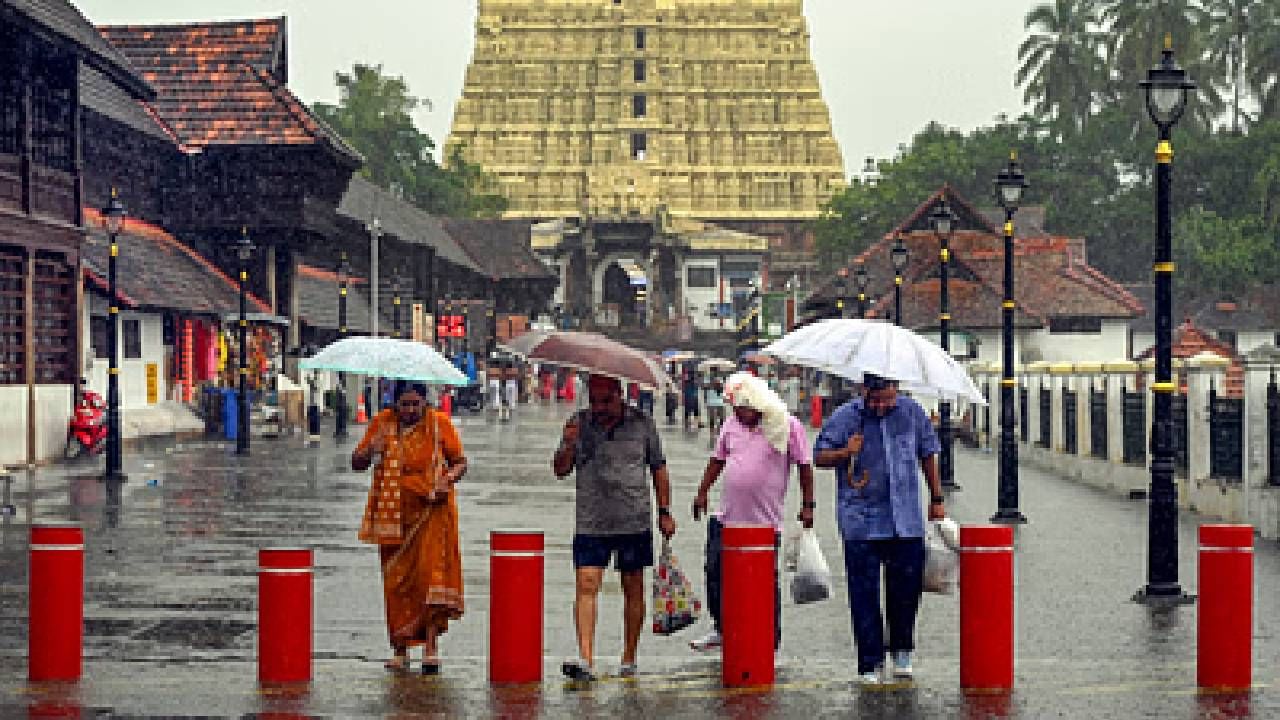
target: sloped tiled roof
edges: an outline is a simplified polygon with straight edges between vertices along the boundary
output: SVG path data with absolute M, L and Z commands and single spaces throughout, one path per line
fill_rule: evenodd
M 21 18 L 41 26 L 46 30 L 80 47 L 84 61 L 109 76 L 114 83 L 126 89 L 135 98 L 148 99 L 156 94 L 122 52 L 111 45 L 72 3 L 67 0 L 0 0 L 0 17 L 7 19 L 12 12 Z
M 300 319 L 307 325 L 328 330 L 339 330 L 338 319 L 339 284 L 336 272 L 300 262 L 296 277 Z M 366 278 L 351 277 L 348 284 L 347 305 L 347 329 L 350 334 L 368 334 L 370 330 L 370 308 Z M 393 325 L 385 314 L 379 318 L 380 329 L 389 331 Z
M 441 218 L 443 227 L 482 270 L 485 274 L 494 279 L 524 279 L 555 280 L 556 276 L 530 250 L 531 224 L 526 220 L 496 220 Z
M 1047 236 L 1016 239 L 1014 255 L 1016 314 L 1016 326 L 1043 326 L 1051 317 L 1082 316 L 1110 318 L 1134 318 L 1146 312 L 1141 302 L 1124 288 L 1085 262 L 1081 240 Z M 952 190 L 944 187 L 918 208 L 902 228 L 917 226 L 931 212 L 944 193 L 961 219 L 949 242 L 952 254 L 950 292 L 951 314 L 956 325 L 974 328 L 999 327 L 1003 280 L 1003 238 L 988 220 L 965 208 L 972 207 Z M 938 271 L 939 241 L 932 229 L 919 229 L 900 233 L 909 253 L 909 264 L 904 273 L 903 304 L 906 318 L 920 317 L 928 322 L 913 327 L 937 326 L 937 290 L 914 286 L 933 279 Z M 860 263 L 866 267 L 871 281 L 867 292 L 881 318 L 892 304 L 894 272 L 890 253 L 896 234 L 891 232 L 849 264 L 849 294 L 857 293 L 852 284 L 853 268 Z M 836 294 L 834 273 L 810 298 L 809 305 L 827 302 Z M 980 285 L 962 297 L 954 288 L 965 280 Z
M 171 309 L 188 313 L 219 316 L 239 311 L 238 284 L 207 259 L 157 226 L 128 217 L 118 238 L 117 277 L 118 298 L 127 306 L 145 310 Z M 107 288 L 109 247 L 99 211 L 92 208 L 84 208 L 85 224 L 93 240 L 83 246 L 84 274 L 88 284 L 105 295 Z M 269 306 L 250 293 L 248 297 L 250 312 L 270 312 Z
M 359 175 L 354 175 L 351 179 L 338 207 L 338 213 L 362 224 L 366 224 L 376 217 L 385 232 L 393 235 L 406 242 L 426 245 L 432 247 L 438 257 L 460 268 L 483 274 L 481 268 L 454 239 L 445 229 L 440 218 L 431 215 L 395 196 Z
M 153 106 L 186 146 L 194 148 L 223 144 L 324 144 L 354 165 L 362 162 L 359 154 L 320 121 L 288 90 L 285 18 L 172 25 L 102 26 L 101 33 L 127 56 L 159 94 Z
M 1226 386 L 1225 394 L 1230 397 L 1239 397 L 1243 394 L 1244 380 L 1244 370 L 1241 357 L 1231 346 L 1215 338 L 1188 319 L 1176 328 L 1173 333 L 1172 358 L 1189 359 L 1206 352 L 1232 361 L 1226 373 Z M 1152 346 L 1140 353 L 1137 359 L 1144 360 L 1154 356 L 1156 347 Z

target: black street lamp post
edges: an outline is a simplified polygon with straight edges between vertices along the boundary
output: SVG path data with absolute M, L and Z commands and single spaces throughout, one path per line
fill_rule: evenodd
M 1160 131 L 1156 154 L 1156 245 L 1154 254 L 1155 334 L 1155 377 L 1151 387 L 1153 394 L 1152 458 L 1150 474 L 1147 583 L 1135 596 L 1136 601 L 1160 603 L 1191 601 L 1183 591 L 1178 581 L 1178 523 L 1177 490 L 1174 479 L 1172 396 L 1178 389 L 1172 378 L 1172 291 L 1174 266 L 1171 244 L 1171 188 L 1173 151 L 1170 132 L 1185 110 L 1189 92 L 1196 87 L 1174 60 L 1171 38 L 1166 37 L 1162 58 L 1140 85 L 1145 92 L 1148 114 Z
M 950 353 L 950 342 L 949 331 L 950 321 L 948 292 L 950 256 L 949 243 L 954 223 L 955 217 L 944 197 L 931 215 L 932 224 L 940 242 L 940 311 L 939 315 L 940 345 L 944 352 Z M 950 416 L 951 406 L 949 402 L 943 401 L 939 403 L 939 424 L 938 431 L 941 448 L 939 459 L 939 472 L 942 488 L 954 490 L 958 488 L 954 478 L 953 448 Z
M 1019 510 L 1018 450 L 1015 435 L 1015 393 L 1016 381 L 1014 377 L 1015 350 L 1014 337 L 1014 219 L 1024 192 L 1028 185 L 1016 157 L 1016 153 L 1011 153 L 1008 167 L 999 173 L 995 181 L 998 200 L 1005 212 L 1004 235 L 1004 289 L 1002 305 L 1002 375 L 1000 393 L 1000 449 L 998 471 L 998 508 L 991 521 L 1001 523 L 1026 523 L 1026 518 Z
M 398 340 L 401 336 L 400 312 L 401 306 L 402 280 L 397 272 L 392 278 L 392 327 L 392 337 Z
M 239 405 L 236 453 L 240 455 L 248 455 L 250 451 L 249 425 L 249 416 L 250 406 L 247 379 L 249 369 L 247 360 L 248 322 L 246 315 L 246 287 L 248 279 L 248 265 L 253 256 L 255 248 L 248 236 L 247 228 L 243 228 L 235 247 L 238 264 L 238 274 L 239 312 L 238 325 L 239 361 L 238 365 Z
M 859 318 L 865 318 L 867 311 L 867 290 L 870 280 L 868 272 L 864 264 L 859 262 L 854 272 L 854 279 L 858 292 L 859 314 Z
M 909 253 L 901 235 L 897 235 L 891 250 L 891 259 L 895 274 L 894 307 L 894 320 L 897 325 L 904 326 L 902 315 L 902 296 L 903 274 L 909 263 Z
M 344 251 L 340 257 L 337 273 L 339 295 L 338 300 L 338 334 L 340 340 L 348 335 L 347 320 L 347 304 L 350 274 L 351 270 L 347 255 Z M 347 437 L 348 412 L 345 383 L 345 373 L 339 373 L 337 386 L 335 390 L 336 405 L 335 410 L 335 426 L 334 437 L 339 440 Z
M 117 284 L 117 258 L 119 253 L 118 238 L 123 226 L 127 211 L 119 198 L 117 189 L 112 187 L 108 205 L 101 211 L 109 238 L 108 277 L 109 312 L 110 321 L 107 414 L 108 432 L 107 436 L 104 480 L 109 483 L 123 482 L 126 478 L 122 471 L 122 455 L 119 377 L 119 341 L 120 325 Z
M 841 267 L 835 284 L 837 317 L 843 319 L 845 315 L 845 310 L 846 300 L 848 293 L 848 267 Z

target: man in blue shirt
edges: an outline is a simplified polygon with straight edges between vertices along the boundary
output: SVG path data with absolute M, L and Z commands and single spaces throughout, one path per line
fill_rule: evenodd
M 911 654 L 914 648 L 914 625 L 922 591 L 925 522 L 920 495 L 920 470 L 924 475 L 930 491 L 928 516 L 930 520 L 945 518 L 944 499 L 935 460 L 941 446 L 926 412 L 914 399 L 898 396 L 896 382 L 868 374 L 864 379 L 863 395 L 840 406 L 825 423 L 815 444 L 815 465 L 836 469 L 838 525 L 842 536 L 860 683 L 875 684 L 881 680 L 886 649 L 880 602 L 880 573 L 883 565 L 886 585 L 887 649 L 893 658 L 893 676 L 904 679 L 912 677 Z

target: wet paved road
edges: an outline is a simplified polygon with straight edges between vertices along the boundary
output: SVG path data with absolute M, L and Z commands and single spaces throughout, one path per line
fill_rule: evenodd
M 837 594 L 831 601 L 802 607 L 786 604 L 778 686 L 768 692 L 726 692 L 719 687 L 718 662 L 689 652 L 686 644 L 703 626 L 666 638 L 646 634 L 641 645 L 641 677 L 635 681 L 607 680 L 588 690 L 564 686 L 557 676 L 558 660 L 572 652 L 570 543 L 573 481 L 554 479 L 547 468 L 566 408 L 525 408 L 512 426 L 465 415 L 459 422 L 472 467 L 460 494 L 468 614 L 443 640 L 445 671 L 439 679 L 388 675 L 381 666 L 386 650 L 375 552 L 354 540 L 368 477 L 347 470 L 349 443 L 306 450 L 297 440 L 260 441 L 247 461 L 215 443 L 192 443 L 125 458 L 130 479 L 115 513 L 89 468 L 54 468 L 15 477 L 12 497 L 17 515 L 0 519 L 0 717 L 233 716 L 262 713 L 274 716 L 623 717 L 1152 717 L 1280 717 L 1279 643 L 1280 549 L 1263 541 L 1258 548 L 1254 692 L 1247 697 L 1201 697 L 1194 689 L 1195 609 L 1156 613 L 1128 601 L 1144 573 L 1145 506 L 1023 468 L 1023 508 L 1033 522 L 1018 534 L 1018 688 L 1012 697 L 967 697 L 958 691 L 957 599 L 926 595 L 918 632 L 917 682 L 866 691 L 852 687 L 851 638 L 827 472 L 819 472 L 819 532 L 836 576 Z M 27 521 L 31 518 L 80 520 L 87 530 L 86 677 L 79 685 L 29 685 L 25 682 Z M 486 685 L 487 533 L 493 528 L 532 525 L 547 530 L 546 681 L 537 687 L 492 690 Z M 309 689 L 260 691 L 254 682 L 256 548 L 284 544 L 316 548 L 316 678 Z M 704 527 L 686 512 L 706 458 L 706 438 L 663 427 L 680 527 L 674 548 L 699 582 Z M 951 513 L 962 522 L 984 521 L 994 507 L 994 456 L 961 452 Z M 601 605 L 599 667 L 612 673 L 621 644 L 621 594 L 611 580 Z M 1183 517 L 1182 583 L 1195 591 L 1194 518 Z

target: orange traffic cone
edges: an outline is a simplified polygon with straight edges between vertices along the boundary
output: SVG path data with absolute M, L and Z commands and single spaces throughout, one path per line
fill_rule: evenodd
M 368 417 L 363 393 L 358 395 L 357 410 L 355 421 L 356 424 L 364 424 L 368 422 Z

